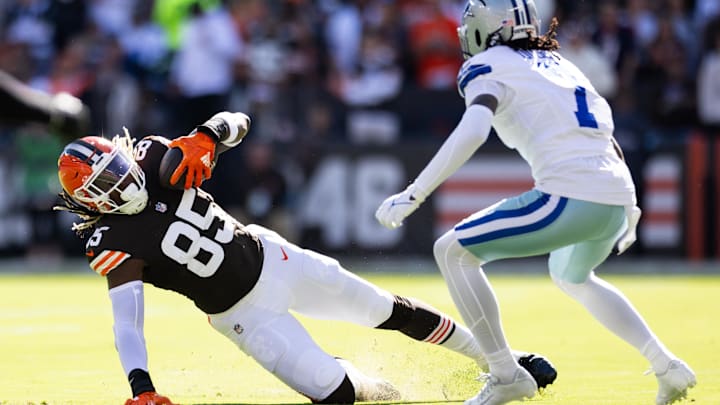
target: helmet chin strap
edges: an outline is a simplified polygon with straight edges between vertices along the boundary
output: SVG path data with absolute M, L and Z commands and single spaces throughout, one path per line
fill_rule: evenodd
M 121 213 L 131 215 L 141 212 L 146 207 L 148 200 L 148 194 L 146 189 L 139 189 L 137 185 L 131 182 L 123 191 L 120 196 L 126 203 L 121 206 L 118 210 Z

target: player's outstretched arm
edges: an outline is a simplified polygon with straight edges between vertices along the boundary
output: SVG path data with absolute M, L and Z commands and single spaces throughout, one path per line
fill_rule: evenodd
M 31 122 L 47 125 L 50 130 L 67 140 L 71 140 L 87 135 L 90 125 L 90 116 L 89 109 L 77 98 L 67 93 L 60 93 L 55 95 L 42 92 L 34 89 L 4 72 L 0 71 L 0 122 L 12 125 L 18 125 Z
M 107 275 L 109 294 L 112 305 L 114 322 L 113 329 L 115 337 L 115 345 L 122 365 L 131 387 L 133 398 L 127 400 L 125 405 L 173 405 L 167 397 L 157 394 L 148 371 L 147 360 L 147 353 L 144 336 L 144 299 L 142 277 L 143 262 L 132 258 L 112 270 Z
M 239 144 L 249 131 L 251 120 L 246 114 L 238 112 L 234 113 L 225 111 L 217 114 L 195 129 L 191 134 L 176 139 L 170 142 L 168 154 L 182 154 L 174 159 L 180 161 L 170 177 L 170 185 L 180 185 L 185 189 L 195 186 L 199 187 L 203 181 L 211 177 L 216 158 L 216 152 L 220 153 Z
M 389 197 L 380 205 L 376 212 L 376 219 L 383 225 L 391 229 L 401 226 L 404 219 L 415 211 L 425 199 L 431 193 L 444 181 L 470 158 L 485 141 L 490 133 L 492 119 L 494 110 L 487 105 L 473 103 L 467 109 L 456 127 L 431 160 L 414 181 L 402 192 Z

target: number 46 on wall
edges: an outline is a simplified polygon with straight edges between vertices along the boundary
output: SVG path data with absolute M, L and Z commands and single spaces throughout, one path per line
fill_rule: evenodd
M 331 248 L 345 248 L 355 243 L 361 248 L 389 247 L 398 243 L 403 236 L 403 232 L 386 230 L 376 221 L 374 215 L 375 211 L 384 198 L 400 190 L 406 179 L 406 173 L 402 163 L 396 158 L 389 156 L 368 155 L 355 158 L 345 156 L 331 155 L 321 161 L 309 180 L 299 208 L 299 221 L 302 228 L 314 227 L 321 230 L 324 244 Z

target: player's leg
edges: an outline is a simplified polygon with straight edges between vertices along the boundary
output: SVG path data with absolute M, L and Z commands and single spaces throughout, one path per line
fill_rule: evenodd
M 505 338 L 500 318 L 498 305 L 494 292 L 481 267 L 481 261 L 470 253 L 459 244 L 453 231 L 450 231 L 437 240 L 434 247 L 435 259 L 446 281 L 449 292 L 461 315 L 481 347 L 487 360 L 491 378 L 478 396 L 470 399 L 467 403 L 484 403 L 486 395 L 494 395 L 501 403 L 533 396 L 539 385 L 530 373 L 521 368 L 514 358 Z
M 457 324 L 451 317 L 416 299 L 394 295 L 344 269 L 337 260 L 310 250 L 300 248 L 273 232 L 253 224 L 249 229 L 261 236 L 265 252 L 265 259 L 269 277 L 277 277 L 278 296 L 286 297 L 288 307 L 304 315 L 319 319 L 341 320 L 373 328 L 397 330 L 416 340 L 438 345 L 457 352 L 484 364 L 484 360 L 477 344 L 468 329 Z
M 553 280 L 563 291 L 583 305 L 606 328 L 637 349 L 649 362 L 658 379 L 660 387 L 657 400 L 658 404 L 670 403 L 686 394 L 686 389 L 695 385 L 695 376 L 688 366 L 667 349 L 652 331 L 639 313 L 625 296 L 618 289 L 595 275 L 593 270 L 605 260 L 612 250 L 619 234 L 624 228 L 624 210 L 620 207 L 613 207 L 589 203 L 581 203 L 588 206 L 586 214 L 606 218 L 607 227 L 594 239 L 559 249 L 551 253 L 549 263 L 550 272 Z
M 260 365 L 296 391 L 308 397 L 315 403 L 351 404 L 357 401 L 369 401 L 396 400 L 400 398 L 399 392 L 389 383 L 383 380 L 368 377 L 346 361 L 340 361 L 326 353 L 316 344 L 298 321 L 288 313 L 281 314 L 250 306 L 241 309 L 235 308 L 223 314 L 210 316 L 212 325 L 236 344 L 241 350 L 255 359 Z
M 510 357 L 500 320 L 498 305 L 493 290 L 481 267 L 484 263 L 503 258 L 532 256 L 549 252 L 572 241 L 574 236 L 568 235 L 557 223 L 565 214 L 568 199 L 549 195 L 533 190 L 516 197 L 504 200 L 463 220 L 453 229 L 437 240 L 434 247 L 434 256 L 459 311 L 478 341 L 491 364 L 490 369 L 500 376 L 509 378 L 514 374 L 516 366 Z
M 502 258 L 531 256 L 547 253 L 586 235 L 567 232 L 568 213 L 566 209 L 570 200 L 533 190 L 519 196 L 502 201 L 465 219 L 452 230 L 441 237 L 435 244 L 434 253 L 438 265 L 447 282 L 450 293 L 466 323 L 470 328 L 488 359 L 492 380 L 474 401 L 492 392 L 508 400 L 519 399 L 533 394 L 534 390 L 529 382 L 528 375 L 522 373 L 513 358 L 504 336 L 497 303 L 492 289 L 481 267 L 485 263 Z

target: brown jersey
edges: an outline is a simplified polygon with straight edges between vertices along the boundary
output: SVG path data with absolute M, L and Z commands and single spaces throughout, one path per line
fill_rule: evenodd
M 186 190 L 175 190 L 160 184 L 158 173 L 160 162 L 167 149 L 167 139 L 155 136 L 147 136 L 135 145 L 135 158 L 145 174 L 146 184 L 149 200 L 144 210 L 136 215 L 105 214 L 95 225 L 86 245 L 86 255 L 93 270 L 104 276 L 129 258 L 144 260 L 143 280 L 161 288 L 175 291 L 188 297 L 205 313 L 212 314 L 225 311 L 247 294 L 258 281 L 263 261 L 263 251 L 260 241 L 212 200 L 212 196 L 198 188 Z

